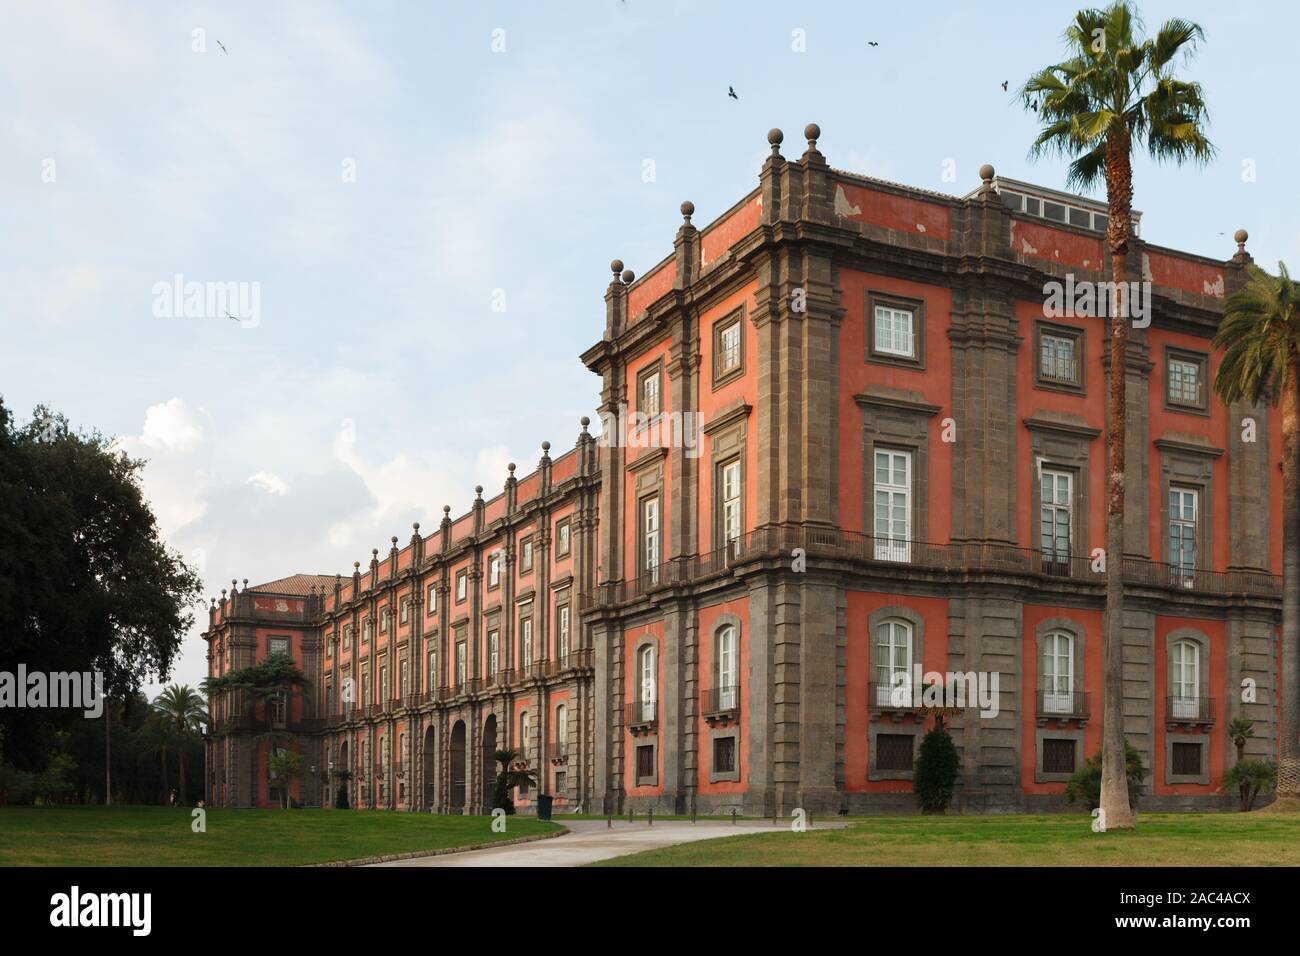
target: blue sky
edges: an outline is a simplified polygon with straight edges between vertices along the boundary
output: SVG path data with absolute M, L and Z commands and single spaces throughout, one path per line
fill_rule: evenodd
M 530 472 L 545 438 L 563 452 L 597 402 L 598 383 L 576 357 L 599 337 L 611 257 L 640 273 L 669 253 L 682 199 L 693 200 L 702 226 L 754 186 L 772 125 L 786 130 L 785 155 L 798 156 L 806 122 L 821 124 L 820 148 L 833 166 L 961 195 L 976 185 L 984 161 L 1004 175 L 1061 188 L 1064 164 L 1026 160 L 1035 125 L 1000 87 L 1057 58 L 1074 3 L 977 4 L 747 3 L 605 0 L 559 3 L 42 3 L 6 3 L 0 42 L 0 285 L 3 289 L 0 393 L 22 418 L 43 401 L 149 460 L 144 483 L 170 543 L 201 566 L 210 595 L 237 577 L 260 581 L 299 571 L 342 572 L 418 520 L 434 525 L 445 502 L 463 513 L 478 482 L 495 494 L 511 460 Z M 1136 198 L 1146 240 L 1226 259 L 1235 228 L 1248 227 L 1256 261 L 1300 266 L 1300 225 L 1294 213 L 1300 134 L 1285 118 L 1299 14 L 1293 4 L 1142 3 L 1149 28 L 1174 13 L 1201 22 L 1208 39 L 1186 74 L 1206 85 L 1219 160 L 1204 170 L 1136 166 Z M 153 287 L 179 273 L 190 281 L 259 283 L 260 319 L 253 328 L 223 318 L 156 318 Z M 192 636 L 172 677 L 195 684 L 204 673 L 202 642 Z M 951 159 L 957 182 L 940 178 Z

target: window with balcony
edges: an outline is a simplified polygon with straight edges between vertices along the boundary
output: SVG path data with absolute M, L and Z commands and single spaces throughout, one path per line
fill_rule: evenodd
M 456 682 L 458 687 L 462 687 L 466 684 L 467 678 L 467 647 L 466 642 L 461 641 L 456 644 Z
M 1073 475 L 1069 472 L 1054 470 L 1045 467 L 1040 470 L 1039 488 L 1040 510 L 1040 547 L 1044 573 L 1068 575 L 1070 568 L 1073 498 Z
M 1177 720 L 1195 720 L 1201 716 L 1200 686 L 1201 650 L 1199 643 L 1189 640 L 1179 640 L 1172 644 L 1170 666 L 1171 716 Z
M 660 520 L 659 497 L 653 496 L 643 499 L 641 506 L 641 540 L 642 568 L 648 579 L 657 583 L 660 560 Z
M 1168 560 L 1175 583 L 1189 588 L 1194 585 L 1196 567 L 1199 511 L 1199 495 L 1196 489 L 1175 486 L 1170 488 L 1168 525 L 1169 531 Z
M 368 668 L 363 668 L 362 672 L 361 695 L 362 693 L 361 705 L 364 707 L 369 707 L 371 703 L 371 687 L 370 676 Z
M 389 698 L 391 693 L 388 678 L 388 669 L 387 665 L 381 665 L 379 673 L 379 681 L 378 696 L 381 701 L 386 702 Z
M 404 659 L 400 662 L 399 669 L 399 677 L 400 685 L 399 694 L 404 699 L 410 695 L 409 666 L 409 662 Z
M 637 656 L 638 698 L 638 719 L 645 722 L 655 721 L 655 703 L 657 696 L 657 688 L 656 649 L 654 645 L 646 645 L 640 649 Z
M 1041 673 L 1042 707 L 1044 713 L 1068 715 L 1073 712 L 1074 664 L 1074 640 L 1072 635 L 1058 630 L 1044 635 L 1041 646 Z
M 881 707 L 898 707 L 910 705 L 912 696 L 913 628 L 909 622 L 890 618 L 878 624 L 875 638 L 876 704 Z
M 494 629 L 488 632 L 487 640 L 488 648 L 488 678 L 495 678 L 499 670 L 500 654 L 500 636 L 498 630 Z
M 874 486 L 874 551 L 877 560 L 910 562 L 911 536 L 912 453 L 905 451 L 876 448 L 874 456 L 875 481 Z
M 437 689 L 439 679 L 437 663 L 437 651 L 430 651 L 428 655 L 428 672 L 426 682 L 428 692 L 432 693 Z
M 1082 386 L 1082 330 L 1051 325 L 1039 324 L 1038 329 L 1038 351 L 1036 375 L 1036 384 L 1043 387 L 1079 391 Z
M 525 670 L 531 667 L 533 663 L 533 629 L 531 616 L 527 616 L 520 619 L 520 658 L 522 666 Z
M 717 473 L 716 500 L 716 513 L 718 517 L 717 535 L 722 545 L 729 545 L 740 540 L 742 532 L 742 497 L 741 462 L 738 458 L 718 466 Z
M 739 662 L 738 629 L 734 624 L 727 624 L 718 630 L 716 638 L 716 685 L 718 697 L 717 706 L 719 710 L 727 711 L 736 709 L 738 705 Z

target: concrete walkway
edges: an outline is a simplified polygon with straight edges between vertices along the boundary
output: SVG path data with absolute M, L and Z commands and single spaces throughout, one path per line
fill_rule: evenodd
M 562 836 L 528 843 L 389 862 L 374 865 L 388 867 L 550 867 L 576 866 L 623 855 L 694 841 L 752 833 L 779 831 L 769 822 L 750 821 L 746 822 L 701 821 L 695 824 L 685 821 L 663 821 L 648 825 L 643 819 L 630 824 L 625 820 L 616 820 L 610 829 L 604 820 L 560 820 L 571 832 Z M 837 824 L 817 824 L 812 829 L 831 828 Z

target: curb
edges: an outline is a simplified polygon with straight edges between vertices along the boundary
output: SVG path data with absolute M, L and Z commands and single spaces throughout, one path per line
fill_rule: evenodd
M 441 849 L 407 852 L 347 860 L 303 865 L 308 868 L 357 867 L 424 857 L 448 855 L 497 847 L 516 845 L 560 837 L 571 832 L 568 827 L 561 825 L 561 829 L 555 832 Z

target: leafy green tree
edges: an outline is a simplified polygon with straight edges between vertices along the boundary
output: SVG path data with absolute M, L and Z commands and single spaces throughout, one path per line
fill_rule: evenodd
M 20 426 L 0 401 L 0 615 L 0 661 L 25 663 L 29 671 L 102 671 L 106 690 L 129 694 L 155 675 L 166 676 L 192 622 L 201 584 L 193 571 L 163 543 L 154 517 L 140 487 L 141 461 L 131 459 L 100 434 L 75 432 L 63 417 L 39 406 L 28 424 Z M 5 732 L 4 761 L 17 768 L 39 770 L 57 749 L 53 735 L 84 719 L 78 709 L 2 708 L 0 726 Z
M 521 786 L 536 786 L 536 774 L 528 769 L 525 761 L 521 760 L 519 753 L 512 749 L 501 749 L 494 752 L 494 760 L 501 766 L 496 778 L 493 795 L 493 809 L 504 809 L 507 815 L 514 815 L 515 809 L 511 795 L 514 788 Z
M 269 755 L 268 760 L 269 773 L 272 786 L 282 791 L 282 807 L 288 809 L 290 801 L 289 792 L 292 782 L 302 776 L 304 760 L 301 754 L 286 748 L 274 748 Z
M 1086 760 L 1082 767 L 1076 771 L 1067 784 L 1066 793 L 1069 802 L 1084 801 L 1090 810 L 1097 809 L 1102 803 L 1103 754 L 1099 752 Z M 1124 743 L 1126 767 L 1126 793 L 1128 805 L 1136 807 L 1142 791 L 1143 769 L 1140 753 L 1125 739 Z M 1111 830 L 1108 813 L 1105 826 Z
M 1300 297 L 1284 263 L 1278 262 L 1279 276 L 1273 277 L 1252 263 L 1246 266 L 1247 279 L 1244 287 L 1228 296 L 1214 346 L 1225 350 L 1214 383 L 1215 391 L 1226 405 L 1242 399 L 1257 405 L 1263 402 L 1282 405 L 1282 535 L 1283 563 L 1281 675 L 1280 766 L 1279 792 L 1292 795 L 1300 793 Z
M 1108 829 L 1131 829 L 1135 822 L 1123 776 L 1122 648 L 1125 487 L 1126 385 L 1128 322 L 1127 288 L 1129 244 L 1132 232 L 1133 150 L 1142 144 L 1156 161 L 1207 163 L 1215 150 L 1203 131 L 1208 112 L 1200 85 L 1182 80 L 1175 73 L 1176 62 L 1190 57 L 1204 34 L 1197 24 L 1177 18 L 1166 21 L 1152 38 L 1141 38 L 1142 24 L 1131 4 L 1122 0 L 1102 9 L 1080 9 L 1065 33 L 1068 58 L 1033 74 L 1019 90 L 1024 106 L 1035 111 L 1043 124 L 1030 150 L 1033 157 L 1051 154 L 1072 157 L 1066 183 L 1085 189 L 1105 183 L 1108 206 L 1107 242 L 1114 290 L 1111 306 L 1109 421 L 1107 430 L 1108 480 L 1104 654 L 1102 805 L 1106 812 Z
M 1277 786 L 1278 776 L 1278 764 L 1270 759 L 1260 760 L 1240 760 L 1224 774 L 1222 788 L 1226 790 L 1237 788 L 1241 812 L 1248 812 L 1252 809 L 1260 793 L 1270 792 Z
M 1238 762 L 1244 759 L 1244 751 L 1248 740 L 1254 736 L 1253 721 L 1244 717 L 1237 717 L 1232 720 L 1226 729 L 1227 737 L 1233 741 L 1236 751 L 1236 757 Z
M 959 772 L 959 759 L 953 740 L 945 728 L 940 724 L 926 734 L 920 746 L 913 777 L 913 789 L 924 813 L 943 814 L 952 801 Z
M 186 769 L 186 749 L 190 739 L 201 732 L 208 719 L 207 711 L 202 698 L 190 686 L 173 684 L 163 690 L 153 702 L 152 707 L 167 722 L 175 740 L 178 756 L 179 798 L 182 805 L 187 804 Z

